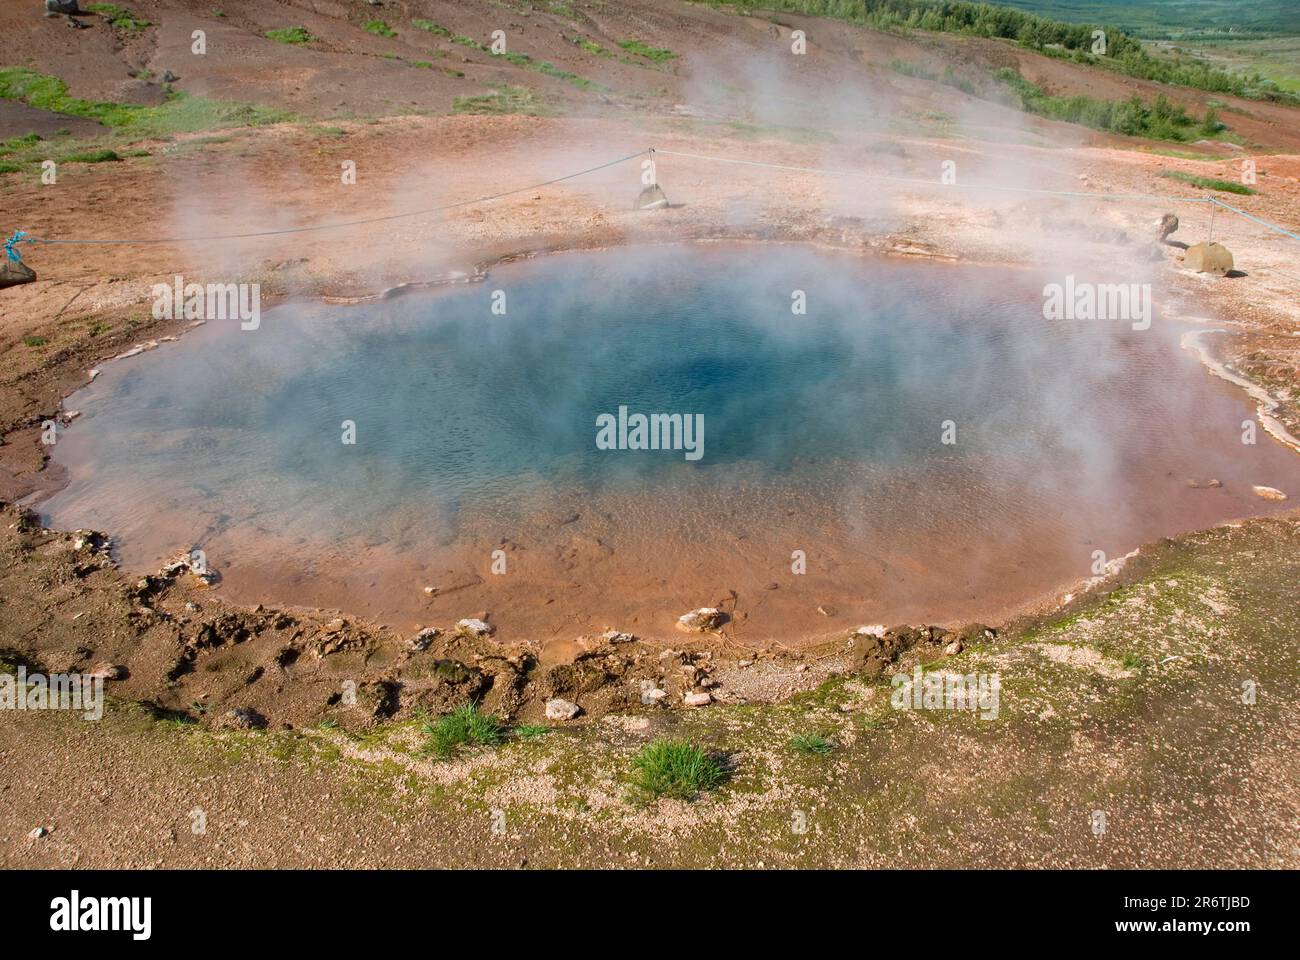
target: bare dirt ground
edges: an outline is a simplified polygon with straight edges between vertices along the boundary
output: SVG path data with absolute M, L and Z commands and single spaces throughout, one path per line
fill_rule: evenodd
M 1010 625 L 996 644 L 955 655 L 960 671 L 996 666 L 1021 685 L 1008 724 L 888 713 L 888 686 L 830 675 L 860 672 L 873 651 L 810 650 L 754 662 L 704 637 L 662 659 L 659 647 L 575 640 L 581 670 L 557 673 L 530 650 L 447 636 L 418 654 L 398 634 L 330 612 L 236 609 L 182 575 L 144 584 L 74 537 L 44 531 L 6 507 L 0 571 L 0 647 L 47 670 L 126 663 L 119 704 L 102 723 L 8 712 L 0 721 L 1 861 L 11 865 L 571 865 L 598 862 L 664 864 L 1296 866 L 1295 672 L 1297 519 L 1292 515 L 1168 543 L 1110 599 L 1085 597 L 1086 612 Z M 276 297 L 361 299 L 401 285 L 477 275 L 502 259 L 564 249 L 712 239 L 799 240 L 874 254 L 1026 265 L 1026 269 L 1147 262 L 1163 310 L 1225 332 L 1204 340 L 1218 359 L 1259 386 L 1281 429 L 1300 433 L 1300 268 L 1294 241 L 1210 205 L 1174 202 L 1205 191 L 1161 176 L 1166 170 L 1236 180 L 1243 156 L 1256 160 L 1259 193 L 1226 201 L 1276 224 L 1300 225 L 1300 110 L 1231 99 L 1223 114 L 1244 150 L 1146 143 L 1041 120 L 887 68 L 892 58 L 979 71 L 1012 63 L 1051 91 L 1121 98 L 1156 86 L 967 37 L 897 37 L 795 16 L 769 21 L 676 2 L 516 7 L 439 3 L 220 3 L 134 3 L 154 26 L 129 36 L 94 17 L 79 31 L 15 3 L 0 9 L 0 63 L 57 75 L 82 99 L 159 103 L 165 69 L 186 94 L 290 109 L 298 121 L 126 140 L 139 155 L 113 163 L 61 163 L 57 187 L 40 184 L 39 170 L 0 175 L 0 226 L 50 238 L 217 236 L 399 214 L 536 183 L 648 148 L 855 173 L 840 177 L 657 154 L 670 210 L 633 212 L 640 158 L 586 177 L 451 211 L 293 236 L 141 245 L 23 247 L 39 281 L 0 292 L 0 498 L 12 502 L 59 485 L 38 435 L 91 369 L 133 345 L 184 334 L 185 324 L 152 319 L 150 287 L 180 274 L 195 282 L 255 280 Z M 736 755 L 736 779 L 722 796 L 694 805 L 629 803 L 619 773 L 633 747 L 657 733 L 686 733 Z M 552 695 L 579 697 L 592 721 L 568 731 L 438 764 L 419 756 L 419 718 L 472 698 L 519 721 L 535 721 Z M 1174 240 L 1222 239 L 1243 275 L 1217 278 L 1181 270 L 1179 248 L 1154 245 L 1155 221 L 1171 210 L 1183 223 Z M 0 101 L 0 138 L 28 133 L 80 141 L 98 134 L 94 124 Z M 533 90 L 541 115 L 443 115 L 462 98 L 510 88 Z M 665 683 L 675 701 L 708 679 L 719 704 L 704 711 L 639 711 L 639 682 Z M 418 17 L 485 44 L 501 28 L 535 65 L 514 64 L 411 24 Z M 274 733 L 209 731 L 236 706 L 269 716 Z M 838 749 L 825 761 L 790 754 L 790 735 L 824 729 Z M 1264 677 L 1277 696 L 1237 710 L 1241 680 Z M 318 39 L 300 48 L 265 39 L 265 30 L 302 24 Z M 1143 201 L 1017 193 L 1002 188 L 1152 196 Z M 661 63 L 618 46 L 635 38 L 676 54 Z M 360 680 L 360 705 L 344 709 L 335 699 L 342 680 Z M 809 57 L 788 57 L 790 27 L 808 29 Z M 1109 837 L 1088 829 L 1093 809 L 1111 810 Z M 1167 94 L 1202 112 L 1206 94 L 1169 88 Z M 957 162 L 957 186 L 934 184 L 945 159 Z M 210 55 L 190 54 L 192 30 L 207 30 Z M 591 82 L 587 86 L 536 70 L 538 60 Z M 195 807 L 214 825 L 206 836 L 189 832 Z M 917 765 L 938 737 L 949 758 Z M 920 643 L 912 656 L 942 659 L 942 645 Z M 361 29 L 377 17 L 393 27 L 392 38 Z M 63 784 L 75 770 L 91 787 L 71 794 Z M 340 184 L 342 162 L 356 162 L 357 184 Z M 758 707 L 803 690 L 804 701 Z M 791 832 L 798 811 L 812 832 Z

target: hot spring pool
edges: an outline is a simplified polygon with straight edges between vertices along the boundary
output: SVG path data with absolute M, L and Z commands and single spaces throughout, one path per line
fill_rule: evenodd
M 1254 447 L 1240 443 L 1249 403 L 1178 347 L 1179 328 L 1159 319 L 1145 332 L 1121 322 L 1044 320 L 1041 277 L 1019 271 L 890 262 L 786 246 L 653 248 L 557 256 L 498 269 L 485 283 L 351 307 L 288 305 L 265 313 L 257 331 L 215 321 L 151 352 L 113 363 L 66 404 L 83 412 L 54 447 L 70 483 L 42 506 L 48 523 L 113 532 L 126 565 L 150 569 L 180 551 L 200 547 L 234 599 L 295 602 L 365 613 L 404 628 L 490 613 L 504 635 L 546 641 L 615 626 L 649 636 L 669 634 L 676 615 L 702 605 L 726 605 L 738 639 L 797 639 L 862 623 L 995 618 L 1091 573 L 1095 550 L 1115 558 L 1150 539 L 1280 507 L 1252 496 L 1251 483 L 1300 492 L 1300 459 L 1262 434 Z M 673 414 L 704 428 L 670 449 L 634 449 L 634 414 Z M 793 291 L 805 292 L 806 314 L 792 313 Z M 598 417 L 615 422 L 598 446 Z M 620 407 L 629 423 L 627 444 L 620 441 Z

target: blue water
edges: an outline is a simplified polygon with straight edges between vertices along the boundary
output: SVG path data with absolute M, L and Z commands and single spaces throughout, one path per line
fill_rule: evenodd
M 53 522 L 106 528 L 120 535 L 124 551 L 141 561 L 229 534 L 226 553 L 258 553 L 292 565 L 292 552 L 272 545 L 358 542 L 429 557 L 520 533 L 538 516 L 601 508 L 603 543 L 634 546 L 647 579 L 675 544 L 713 544 L 740 524 L 787 556 L 787 543 L 833 538 L 844 558 L 918 531 L 931 538 L 1008 543 L 1048 528 L 1086 562 L 1085 545 L 1170 527 L 1191 475 L 1256 482 L 1288 461 L 1235 444 L 1244 407 L 1177 348 L 1175 329 L 1133 332 L 1124 323 L 1044 321 L 1040 279 L 1018 272 L 883 262 L 783 246 L 726 249 L 680 247 L 564 255 L 498 270 L 485 283 L 354 307 L 288 305 L 268 312 L 255 332 L 217 321 L 141 357 L 110 364 L 97 382 L 69 402 L 83 411 L 55 451 L 72 472 L 69 487 L 44 506 Z M 704 415 L 703 457 L 692 463 L 679 451 L 597 450 L 597 416 L 629 412 Z M 1237 491 L 1209 511 L 1230 514 L 1255 506 Z M 1200 491 L 1186 523 L 1202 523 L 1209 496 Z M 807 314 L 791 313 L 794 290 L 806 293 Z M 356 444 L 341 443 L 344 420 L 356 424 Z M 505 291 L 505 315 L 492 313 L 494 290 Z M 956 426 L 956 444 L 940 442 L 948 420 Z M 1149 483 L 1174 478 L 1164 494 Z M 733 569 L 719 552 L 717 570 Z

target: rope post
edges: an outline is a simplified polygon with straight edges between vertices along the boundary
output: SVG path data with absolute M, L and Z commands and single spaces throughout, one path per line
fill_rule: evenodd
M 1216 198 L 1211 196 L 1207 198 L 1211 206 L 1211 222 L 1209 230 L 1209 237 L 1208 242 L 1213 244 L 1214 238 L 1214 230 L 1217 213 L 1218 204 Z

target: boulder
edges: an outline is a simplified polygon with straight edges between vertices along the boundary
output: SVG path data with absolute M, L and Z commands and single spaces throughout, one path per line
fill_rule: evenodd
M 81 15 L 82 11 L 79 8 L 78 0 L 45 0 L 44 7 L 46 12 L 51 13 L 69 15 Z
M 1199 273 L 1212 273 L 1223 276 L 1234 268 L 1234 260 L 1232 255 L 1225 247 L 1215 242 L 1195 244 L 1188 248 L 1183 262 L 1187 268 Z
M 1159 224 L 1159 240 L 1164 243 L 1169 236 L 1178 230 L 1179 226 L 1179 221 L 1176 215 L 1169 213 L 1163 215 Z
M 474 637 L 481 637 L 490 635 L 493 631 L 493 628 L 483 620 L 475 618 L 467 618 L 458 621 L 457 627 L 460 632 L 466 635 Z
M 20 261 L 6 259 L 0 259 L 0 288 L 36 281 L 36 273 Z M 4 256 L 0 252 L 0 257 Z

